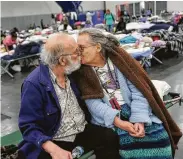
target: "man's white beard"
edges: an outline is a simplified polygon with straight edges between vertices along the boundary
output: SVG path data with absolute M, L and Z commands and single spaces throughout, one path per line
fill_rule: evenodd
M 65 69 L 65 74 L 67 74 L 68 75 L 77 70 L 81 67 L 80 58 L 79 58 L 77 62 L 73 62 L 69 57 L 68 59 L 69 63 L 69 67 L 68 65 Z

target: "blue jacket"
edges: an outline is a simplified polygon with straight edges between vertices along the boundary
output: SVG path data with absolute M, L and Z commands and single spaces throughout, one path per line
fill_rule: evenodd
M 124 100 L 127 105 L 130 106 L 131 110 L 131 115 L 129 119 L 129 121 L 133 123 L 140 122 L 148 124 L 152 124 L 152 122 L 159 123 L 163 123 L 152 113 L 152 109 L 151 109 L 147 100 L 137 88 L 114 66 L 115 68 L 120 87 L 120 90 Z M 113 125 L 114 119 L 119 113 L 120 115 L 119 110 L 113 109 L 111 105 L 107 96 L 103 96 L 105 97 L 101 99 L 89 99 L 85 100 L 86 103 L 90 113 L 92 117 L 91 121 L 93 124 L 100 125 L 106 127 L 111 128 L 115 125 Z
M 21 99 L 21 106 L 19 116 L 19 128 L 21 132 L 23 137 L 23 141 L 19 145 L 20 153 L 25 155 L 27 159 L 36 159 L 40 153 L 42 149 L 42 143 L 48 140 L 52 140 L 52 138 L 57 131 L 60 125 L 61 121 L 61 115 L 62 111 L 60 107 L 58 99 L 49 75 L 49 70 L 47 66 L 41 64 L 41 65 L 34 70 L 25 80 L 22 86 Z M 79 92 L 75 85 L 70 77 L 69 78 L 71 82 L 71 86 L 75 94 L 82 109 L 87 109 L 86 107 L 84 108 L 84 102 L 80 98 Z M 83 111 L 86 112 L 86 110 Z

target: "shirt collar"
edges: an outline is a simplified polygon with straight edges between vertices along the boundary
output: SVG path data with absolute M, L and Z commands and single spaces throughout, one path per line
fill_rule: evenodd
M 53 71 L 52 72 L 51 68 L 49 68 L 49 72 L 52 80 L 54 83 L 58 85 L 57 82 L 57 78 Z M 69 84 L 69 80 L 67 76 L 65 76 L 66 80 L 66 89 L 67 87 L 70 83 Z
M 55 74 L 53 72 L 49 67 L 49 72 L 52 80 L 53 80 L 54 83 L 57 83 Z

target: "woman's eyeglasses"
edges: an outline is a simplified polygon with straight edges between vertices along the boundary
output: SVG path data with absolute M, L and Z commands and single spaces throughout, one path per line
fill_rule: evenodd
M 60 56 L 70 56 L 68 55 L 73 56 L 71 55 L 81 56 L 83 51 L 84 51 L 85 48 L 89 48 L 90 47 L 95 46 L 95 44 L 87 46 L 85 46 L 79 45 L 75 52 L 71 54 L 63 54 Z
M 90 47 L 95 46 L 95 44 L 94 44 L 87 46 L 79 45 L 80 51 L 83 52 L 85 48 L 89 48 Z

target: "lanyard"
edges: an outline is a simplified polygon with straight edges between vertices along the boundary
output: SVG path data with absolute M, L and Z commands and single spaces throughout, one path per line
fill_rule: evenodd
M 109 77 L 113 82 L 115 84 L 116 88 L 113 92 L 110 93 L 107 89 L 107 88 L 106 84 L 104 84 L 100 77 L 99 73 L 98 72 L 98 68 L 96 69 L 95 67 L 96 74 L 103 88 L 110 97 L 112 97 L 114 94 L 115 90 L 119 89 L 120 87 L 119 86 L 119 82 L 117 78 L 117 75 L 115 67 L 114 68 L 114 76 L 109 65 L 108 61 L 107 60 L 107 64 L 108 72 L 110 77 Z

